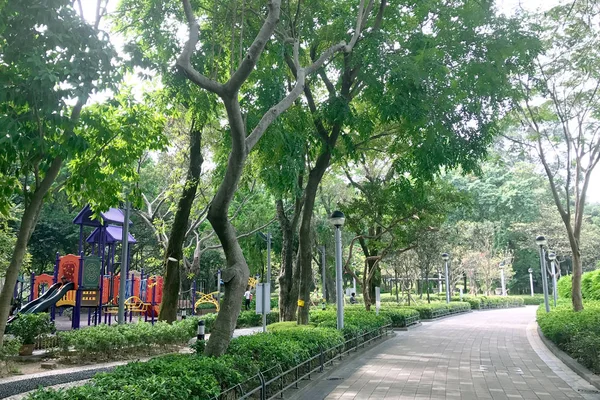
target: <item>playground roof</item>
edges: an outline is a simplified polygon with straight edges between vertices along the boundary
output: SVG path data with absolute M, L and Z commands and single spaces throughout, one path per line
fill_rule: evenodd
M 122 237 L 123 233 L 122 231 L 122 227 L 118 226 L 109 225 L 103 229 L 99 228 L 101 227 L 96 228 L 86 240 L 87 243 L 99 243 L 101 236 L 101 232 L 104 233 L 105 243 L 109 244 L 122 241 Z M 130 234 L 128 234 L 128 242 L 132 244 L 136 242 L 135 238 Z
M 97 219 L 92 219 L 93 213 L 90 206 L 86 205 L 78 214 L 73 221 L 74 224 L 89 226 L 105 226 L 110 224 L 123 225 L 124 220 L 124 216 L 123 212 L 119 209 L 115 208 L 111 208 L 107 211 L 99 213 L 103 223 Z M 129 222 L 130 226 L 132 224 L 131 219 Z

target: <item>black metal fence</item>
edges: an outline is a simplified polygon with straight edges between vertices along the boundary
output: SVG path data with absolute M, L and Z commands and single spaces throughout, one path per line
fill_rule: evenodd
M 338 345 L 327 349 L 320 348 L 319 352 L 291 369 L 285 370 L 278 364 L 267 370 L 261 371 L 256 375 L 241 383 L 222 392 L 210 400 L 256 399 L 264 400 L 271 399 L 278 397 L 283 398 L 283 393 L 290 388 L 298 388 L 298 383 L 303 380 L 310 379 L 312 374 L 323 372 L 326 365 L 341 359 L 353 351 L 358 351 L 359 347 L 386 336 L 394 328 L 389 324 L 349 339 Z

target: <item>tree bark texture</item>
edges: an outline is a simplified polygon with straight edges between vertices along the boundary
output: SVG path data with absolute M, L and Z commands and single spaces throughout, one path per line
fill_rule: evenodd
M 285 214 L 284 206 L 282 200 L 278 200 L 276 204 L 277 208 L 277 217 L 279 221 L 282 233 L 282 249 L 281 256 L 282 260 L 281 265 L 281 271 L 278 279 L 279 283 L 279 303 L 280 321 L 296 321 L 298 289 L 297 280 L 294 279 L 294 274 L 297 274 L 297 268 L 294 268 L 294 238 L 298 219 L 296 218 L 290 221 Z M 295 213 L 299 215 L 300 211 L 296 209 Z
M 178 204 L 170 234 L 165 255 L 165 273 L 163 298 L 160 307 L 159 320 L 171 323 L 177 319 L 178 304 L 180 284 L 180 271 L 183 260 L 183 245 L 189 221 L 189 218 L 198 187 L 203 160 L 201 152 L 201 143 L 202 133 L 200 129 L 196 129 L 193 122 L 190 134 L 189 164 L 185 184 L 180 198 Z
M 315 165 L 310 171 L 308 181 L 305 190 L 304 203 L 299 235 L 299 245 L 297 261 L 297 268 L 299 268 L 299 285 L 298 300 L 303 301 L 305 305 L 299 308 L 297 318 L 298 324 L 308 324 L 308 317 L 310 305 L 310 291 L 313 276 L 312 271 L 312 253 L 313 249 L 312 232 L 312 218 L 315 201 L 317 194 L 318 187 L 329 165 L 331 157 L 330 147 L 325 145 L 324 149 L 319 156 Z
M 234 95 L 223 99 L 230 123 L 232 134 L 232 149 L 229 156 L 225 175 L 210 206 L 207 217 L 221 244 L 226 258 L 227 266 L 222 272 L 222 279 L 224 283 L 224 296 L 221 301 L 220 309 L 215 322 L 204 353 L 209 356 L 219 356 L 225 353 L 235 329 L 237 318 L 241 310 L 243 293 L 246 289 L 250 272 L 237 238 L 236 230 L 231 223 L 228 215 L 229 207 L 238 186 L 248 154 L 245 141 L 245 127 L 236 91 Z
M 52 162 L 43 179 L 37 187 L 24 211 L 19 229 L 15 246 L 9 266 L 6 272 L 4 284 L 0 293 L 0 348 L 2 345 L 10 308 L 10 304 L 14 289 L 26 252 L 29 240 L 35 228 L 43 203 L 44 198 L 59 174 L 63 161 L 60 157 L 56 157 Z

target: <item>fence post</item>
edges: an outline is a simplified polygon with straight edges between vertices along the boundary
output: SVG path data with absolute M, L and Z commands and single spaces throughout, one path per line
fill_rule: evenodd
M 259 371 L 258 376 L 260 381 L 261 387 L 261 397 L 260 395 L 261 400 L 266 400 L 266 390 L 265 379 L 262 373 L 262 372 Z
M 324 356 L 323 349 L 321 345 L 319 345 L 320 353 L 320 372 L 322 373 L 324 370 Z

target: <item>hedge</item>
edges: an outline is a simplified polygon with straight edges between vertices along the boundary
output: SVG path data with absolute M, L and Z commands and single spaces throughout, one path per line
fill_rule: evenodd
M 596 373 L 600 373 L 600 301 L 585 301 L 583 310 L 575 313 L 570 305 L 560 305 L 547 313 L 543 307 L 539 307 L 537 313 L 537 320 L 541 330 L 546 337 L 592 371 Z
M 107 359 L 119 355 L 130 353 L 141 353 L 148 354 L 157 349 L 162 350 L 170 346 L 186 344 L 195 334 L 197 322 L 191 318 L 170 324 L 163 322 L 157 322 L 153 325 L 143 322 L 132 324 L 115 325 L 109 326 L 104 324 L 83 329 L 60 332 L 58 334 L 60 348 L 67 356 L 71 349 L 75 350 L 78 357 Z
M 160 400 L 208 399 L 217 395 L 226 389 L 242 383 L 255 376 L 260 371 L 279 366 L 273 370 L 275 374 L 291 368 L 310 357 L 317 354 L 320 348 L 327 349 L 344 343 L 344 337 L 338 330 L 318 327 L 298 327 L 271 333 L 262 333 L 232 339 L 226 355 L 218 358 L 206 357 L 198 354 L 190 355 L 179 354 L 157 357 L 145 363 L 135 362 L 117 367 L 114 371 L 95 375 L 88 384 L 64 389 L 39 389 L 27 398 L 35 400 L 65 400 L 69 399 L 86 400 Z M 379 327 L 388 322 L 387 318 L 377 316 L 372 313 L 361 313 L 351 312 L 345 318 L 351 326 L 365 332 L 373 328 L 374 321 L 379 321 Z M 317 319 L 321 318 L 321 324 L 326 324 L 331 319 L 331 313 L 323 313 Z
M 524 297 L 518 296 L 463 296 L 463 302 L 466 302 L 470 304 L 471 308 L 477 310 L 481 309 L 498 308 L 519 307 L 525 305 Z M 451 299 L 454 301 L 460 301 L 460 298 L 454 297 Z
M 582 275 L 581 284 L 581 290 L 583 299 L 587 300 L 600 301 L 600 268 L 598 270 L 587 272 Z M 558 294 L 561 298 L 571 299 L 572 289 L 572 275 L 561 276 L 557 284 Z

